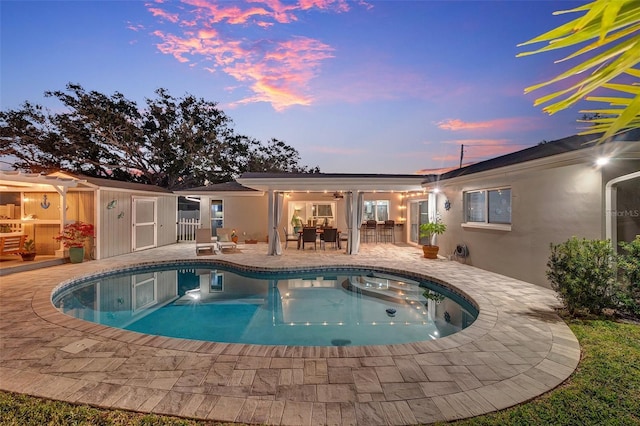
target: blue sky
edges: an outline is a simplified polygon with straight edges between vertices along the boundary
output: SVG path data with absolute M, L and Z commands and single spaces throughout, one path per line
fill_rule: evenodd
M 0 1 L 1 30 L 0 109 L 16 109 L 25 101 L 43 104 L 55 110 L 61 106 L 42 95 L 47 90 L 62 90 L 68 82 L 79 83 L 86 89 L 111 94 L 117 91 L 141 105 L 158 88 L 166 88 L 176 98 L 187 93 L 213 101 L 233 119 L 236 132 L 264 141 L 276 137 L 299 150 L 304 165 L 319 166 L 322 172 L 367 173 L 413 173 L 459 165 L 460 145 L 465 144 L 465 161 L 478 161 L 577 133 L 578 107 L 549 117 L 532 103 L 539 94 L 523 95 L 524 88 L 554 76 L 565 68 L 553 62 L 562 54 L 546 54 L 516 58 L 519 44 L 574 18 L 576 14 L 553 16 L 552 12 L 573 8 L 586 2 L 562 1 L 385 1 L 351 2 L 323 0 L 231 2 L 227 1 L 191 0 L 183 1 Z

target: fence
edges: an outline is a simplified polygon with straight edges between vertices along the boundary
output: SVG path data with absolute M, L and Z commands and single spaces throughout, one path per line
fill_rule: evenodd
M 195 242 L 195 237 L 196 229 L 200 228 L 200 223 L 199 219 L 189 218 L 183 218 L 178 221 L 178 228 L 177 232 L 178 238 L 178 242 Z

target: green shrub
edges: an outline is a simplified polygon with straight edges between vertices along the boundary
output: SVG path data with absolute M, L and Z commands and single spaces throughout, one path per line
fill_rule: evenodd
M 580 239 L 573 237 L 567 241 L 556 245 L 551 244 L 551 254 L 547 266 L 547 277 L 551 282 L 553 289 L 557 291 L 561 300 L 572 315 L 579 311 L 586 310 L 592 314 L 601 314 L 604 308 L 613 308 L 615 304 L 614 299 L 617 289 L 615 262 L 616 256 L 609 241 Z
M 623 309 L 635 315 L 640 315 L 640 234 L 630 243 L 624 242 L 618 243 L 625 252 L 618 256 L 618 266 L 620 276 L 623 282 L 623 286 L 619 293 L 618 297 Z

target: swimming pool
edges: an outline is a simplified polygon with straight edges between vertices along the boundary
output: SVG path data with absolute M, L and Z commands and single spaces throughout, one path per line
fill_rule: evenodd
M 468 327 L 479 314 L 471 303 L 432 282 L 398 274 L 366 269 L 340 267 L 308 269 L 301 271 L 250 271 L 213 263 L 186 263 L 182 264 L 144 266 L 103 274 L 68 283 L 53 291 L 52 302 L 61 312 L 85 320 L 113 327 L 154 335 L 219 342 L 269 345 L 326 346 L 397 344 L 436 339 L 449 335 Z

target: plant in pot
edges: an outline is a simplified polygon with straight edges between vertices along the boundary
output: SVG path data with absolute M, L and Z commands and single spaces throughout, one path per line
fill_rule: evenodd
M 20 253 L 21 256 L 23 261 L 32 261 L 35 259 L 36 253 L 36 249 L 35 242 L 33 239 L 29 239 L 24 242 L 22 250 Z
M 60 234 L 53 238 L 57 241 L 62 242 L 63 246 L 69 249 L 69 255 L 71 263 L 79 263 L 83 261 L 84 257 L 84 251 L 85 243 L 89 238 L 94 237 L 94 225 L 78 221 L 77 222 L 66 224 Z
M 426 238 L 427 242 L 423 247 L 424 258 L 436 259 L 439 250 L 439 246 L 433 245 L 433 240 L 435 236 L 443 234 L 446 230 L 446 225 L 439 220 L 434 221 L 436 222 L 432 222 L 421 224 L 419 228 L 419 234 L 420 238 Z

